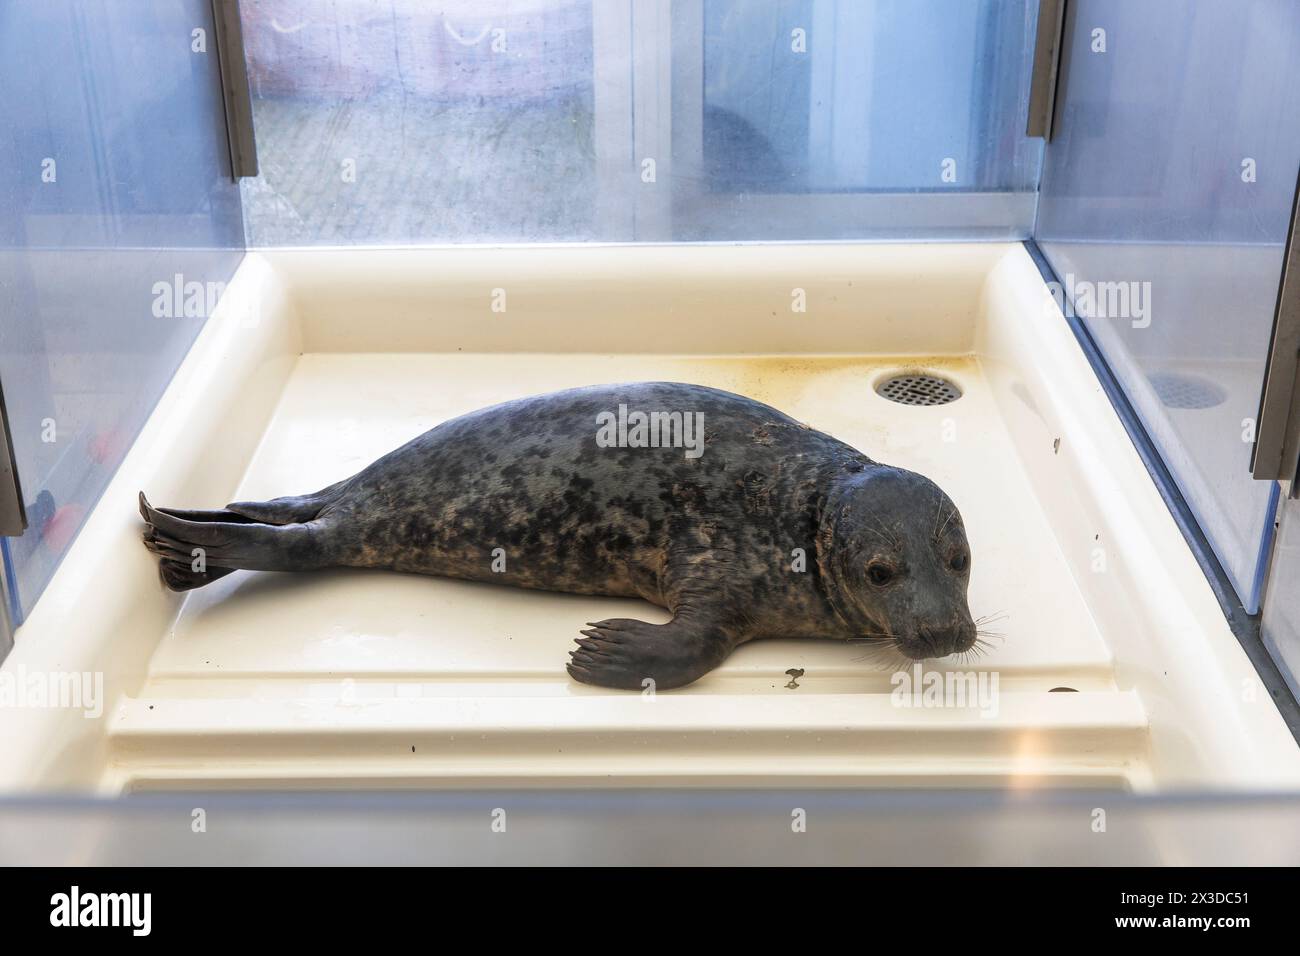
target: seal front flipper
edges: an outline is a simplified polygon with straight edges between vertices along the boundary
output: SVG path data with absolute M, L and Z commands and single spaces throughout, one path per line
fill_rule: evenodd
M 581 646 L 572 652 L 567 670 L 574 679 L 584 683 L 622 689 L 671 689 L 692 683 L 722 662 L 738 643 L 713 615 L 682 612 L 667 624 L 657 625 L 631 619 L 613 619 L 592 623 L 577 642 Z

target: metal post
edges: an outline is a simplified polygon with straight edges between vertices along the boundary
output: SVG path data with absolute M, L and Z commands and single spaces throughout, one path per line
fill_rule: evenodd
M 251 103 L 251 97 L 242 37 L 242 28 L 238 0 L 211 0 L 231 161 L 232 175 L 236 180 L 243 177 L 254 177 L 259 173 Z
M 1298 176 L 1276 305 L 1273 328 L 1256 426 L 1256 436 L 1251 463 L 1252 474 L 1257 479 L 1290 482 L 1290 497 L 1296 497 L 1300 484 L 1297 480 L 1297 469 L 1300 465 L 1300 226 L 1300 176 Z
M 27 525 L 27 521 L 12 443 L 2 386 L 0 386 L 0 536 L 16 536 L 22 534 Z
M 1036 39 L 1033 63 L 1026 135 L 1033 137 L 1042 137 L 1050 143 L 1054 129 L 1055 104 L 1065 15 L 1065 0 L 1040 0 L 1039 5 Z

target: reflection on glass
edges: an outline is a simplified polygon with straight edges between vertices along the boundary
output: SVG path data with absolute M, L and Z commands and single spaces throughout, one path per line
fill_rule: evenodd
M 1300 579 L 1300 500 L 1290 499 L 1283 505 L 1281 524 L 1264 602 L 1261 628 L 1264 641 L 1276 661 L 1293 694 L 1300 700 L 1300 586 L 1296 586 Z
M 1023 0 L 784 0 L 768 3 L 710 0 L 641 3 L 619 0 L 458 0 L 435 5 L 409 0 L 246 0 L 243 8 L 262 176 L 244 184 L 251 245 L 815 238 L 1020 238 L 1029 234 L 1042 142 L 1024 137 L 1036 5 Z M 789 205 L 782 196 L 847 194 L 865 202 Z
M 1231 4 L 1204 4 L 1178 0 L 1081 0 L 1071 4 L 1065 45 L 1069 53 L 1056 136 L 1046 154 L 1036 236 L 1068 292 L 1088 292 L 1092 311 L 1079 310 L 1178 483 L 1248 610 L 1257 610 L 1271 521 L 1270 483 L 1253 481 L 1248 466 L 1300 149 L 1300 125 L 1278 119 L 1300 115 L 1300 5 L 1276 0 L 1244 0 Z
M 1024 137 L 1035 4 L 986 0 L 955 4 L 941 0 L 790 0 L 758 4 L 737 0 L 704 0 L 704 158 L 711 191 L 801 192 L 823 190 L 997 190 L 1031 192 L 1036 188 L 1042 142 Z
M 0 364 L 30 528 L 23 536 L 4 540 L 16 589 L 16 618 L 30 610 L 204 322 L 206 310 L 162 309 L 158 289 L 193 282 L 216 289 L 229 278 L 241 254 L 242 228 L 238 194 L 230 175 L 216 58 L 210 45 L 210 4 L 204 0 L 105 6 L 62 0 L 0 4 L 0 88 L 4 89 L 5 133 L 0 140 Z
M 592 238 L 594 228 L 593 71 L 592 5 L 590 0 L 463 0 L 437 4 L 406 0 L 247 0 L 241 5 L 262 175 L 244 183 L 250 245 L 518 241 Z

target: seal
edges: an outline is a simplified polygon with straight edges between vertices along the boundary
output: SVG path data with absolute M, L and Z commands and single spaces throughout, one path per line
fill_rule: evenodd
M 577 639 L 567 670 L 577 681 L 617 688 L 674 688 L 691 683 L 720 664 L 742 642 L 771 637 L 861 640 L 914 660 L 970 651 L 979 639 L 967 603 L 971 555 L 959 509 L 937 485 L 919 474 L 878 463 L 851 447 L 751 398 L 698 385 L 654 382 L 577 388 L 503 403 L 445 421 L 348 478 L 313 494 L 231 504 L 214 512 L 155 508 L 140 494 L 145 546 L 161 558 L 161 579 L 174 591 L 200 587 L 234 570 L 303 571 L 332 567 L 377 568 L 560 592 L 642 598 L 673 613 L 666 625 L 621 618 L 590 623 Z

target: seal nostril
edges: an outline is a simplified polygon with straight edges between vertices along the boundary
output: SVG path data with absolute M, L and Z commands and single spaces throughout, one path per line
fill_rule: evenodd
M 933 657 L 944 657 L 954 652 L 957 643 L 954 632 L 940 629 L 919 629 L 917 633 L 917 642 Z
M 948 627 L 920 628 L 915 632 L 915 641 L 933 657 L 943 657 L 968 650 L 973 643 L 973 635 L 968 635 L 961 626 L 949 626 Z

